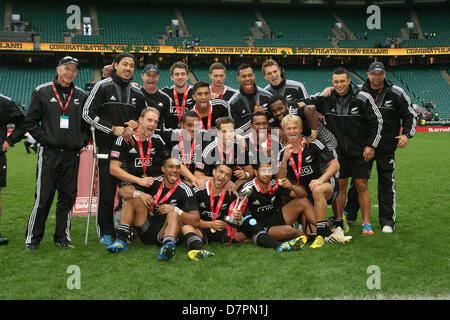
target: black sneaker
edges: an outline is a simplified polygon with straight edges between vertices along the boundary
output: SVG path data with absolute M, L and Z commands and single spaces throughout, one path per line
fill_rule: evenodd
M 26 250 L 29 251 L 33 251 L 38 249 L 39 244 L 37 243 L 27 243 L 26 246 Z
M 63 241 L 55 242 L 55 245 L 58 247 L 67 249 L 68 248 L 75 248 L 69 241 L 65 240 Z
M 8 239 L 4 237 L 0 234 L 0 245 L 7 245 L 8 243 Z

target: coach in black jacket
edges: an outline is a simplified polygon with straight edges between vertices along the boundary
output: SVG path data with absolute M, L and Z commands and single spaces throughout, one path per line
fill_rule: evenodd
M 370 161 L 373 157 L 380 141 L 381 136 L 382 120 L 381 115 L 371 96 L 365 92 L 360 92 L 358 88 L 352 85 L 348 71 L 343 68 L 338 68 L 333 72 L 332 79 L 334 90 L 330 96 L 318 95 L 305 99 L 305 103 L 315 105 L 318 112 L 324 115 L 327 127 L 334 134 L 338 141 L 337 155 L 341 168 L 338 176 L 340 191 L 338 198 L 336 199 L 337 219 L 336 225 L 342 227 L 342 214 L 344 209 L 348 177 L 353 177 L 359 195 L 359 199 L 363 213 L 363 223 L 370 227 L 370 196 L 367 185 L 370 174 Z
M 6 187 L 7 169 L 6 153 L 11 146 L 20 141 L 23 137 L 25 132 L 24 129 L 24 114 L 21 107 L 15 103 L 10 98 L 0 94 L 0 218 L 2 214 L 1 194 L 2 188 Z M 7 124 L 14 124 L 15 128 L 11 134 L 7 136 Z M 0 233 L 0 245 L 6 245 L 8 242 L 7 238 L 4 238 Z
M 118 136 L 124 136 L 124 142 L 133 143 L 131 137 L 138 124 L 138 120 L 141 112 L 147 105 L 143 94 L 140 89 L 130 83 L 135 69 L 136 59 L 131 53 L 121 53 L 114 58 L 112 75 L 96 83 L 89 96 L 83 108 L 83 118 L 90 125 L 95 126 L 96 140 L 99 154 L 105 154 L 109 155 L 113 144 Z M 109 159 L 99 159 L 98 163 L 99 171 L 99 195 L 97 211 L 97 230 L 101 243 L 109 245 L 113 242 L 111 238 L 114 233 L 113 210 L 116 187 L 119 182 L 114 176 L 110 175 L 109 167 L 110 167 Z
M 410 99 L 403 89 L 393 84 L 389 81 L 385 79 L 386 74 L 384 66 L 382 62 L 374 62 L 369 66 L 368 73 L 368 79 L 362 87 L 362 91 L 369 93 L 373 98 L 381 113 L 383 120 L 383 125 L 381 133 L 381 140 L 376 150 L 374 158 L 377 163 L 378 185 L 379 217 L 379 222 L 384 233 L 389 233 L 395 230 L 396 212 L 396 204 L 395 200 L 396 196 L 394 171 L 395 167 L 395 151 L 397 148 L 404 148 L 408 144 L 408 140 L 415 135 L 416 120 L 416 113 L 412 107 Z M 347 213 L 347 220 L 356 220 L 357 213 L 359 209 L 356 190 L 352 186 L 348 193 L 348 199 L 345 210 Z M 403 127 L 401 135 L 400 133 L 401 125 Z
M 25 128 L 40 144 L 38 160 L 35 202 L 28 223 L 26 234 L 26 249 L 31 250 L 37 249 L 44 234 L 45 224 L 56 190 L 58 191 L 58 201 L 56 207 L 56 227 L 54 235 L 54 241 L 58 247 L 71 248 L 70 227 L 72 208 L 77 194 L 77 181 L 80 149 L 87 143 L 87 127 L 82 119 L 82 109 L 87 97 L 84 91 L 73 84 L 78 71 L 78 59 L 68 56 L 60 60 L 57 69 L 57 77 L 52 81 L 38 86 L 33 92 L 24 124 Z

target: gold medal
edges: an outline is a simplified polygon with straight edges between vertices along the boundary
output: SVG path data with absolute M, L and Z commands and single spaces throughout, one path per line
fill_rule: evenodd
M 147 177 L 147 174 L 145 173 L 144 172 L 142 176 L 143 178 Z
M 210 231 L 211 233 L 215 233 L 217 231 L 213 228 L 211 228 Z

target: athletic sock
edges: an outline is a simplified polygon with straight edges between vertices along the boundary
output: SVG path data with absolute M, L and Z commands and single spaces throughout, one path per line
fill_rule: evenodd
M 323 237 L 323 238 L 327 237 L 331 234 L 331 230 L 330 229 L 327 225 L 327 220 L 325 220 L 317 222 L 316 227 L 317 225 L 317 235 L 319 235 Z
M 191 250 L 202 250 L 203 248 L 203 243 L 201 239 L 196 233 L 192 232 L 191 232 L 189 233 L 188 233 L 184 236 L 185 238 L 186 243 L 190 251 Z
M 163 242 L 162 244 L 163 246 L 167 244 L 168 242 L 172 242 L 175 243 L 175 239 L 171 236 L 167 236 L 163 238 Z
M 267 248 L 272 248 L 276 250 L 281 244 L 282 243 L 278 241 L 273 238 L 267 233 L 265 231 L 261 231 L 254 236 L 253 239 L 256 244 L 256 245 L 261 246 Z
M 334 224 L 335 227 L 338 228 L 336 227 L 341 227 L 343 230 L 343 219 L 341 218 L 336 218 Z
M 130 232 L 130 225 L 121 223 L 121 224 L 118 225 L 117 230 L 117 239 L 118 239 L 124 242 L 127 242 L 128 236 Z

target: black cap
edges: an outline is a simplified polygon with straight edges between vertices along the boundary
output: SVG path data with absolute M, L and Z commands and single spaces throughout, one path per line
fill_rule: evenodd
M 66 56 L 60 60 L 58 64 L 58 66 L 69 64 L 76 64 L 78 69 L 79 67 L 79 63 L 78 59 L 70 56 Z
M 385 72 L 385 68 L 383 63 L 381 62 L 372 62 L 369 67 L 368 72 L 381 71 Z
M 157 65 L 153 64 L 149 64 L 145 66 L 142 73 L 144 74 L 150 72 L 154 71 L 158 73 L 159 73 L 159 70 Z

